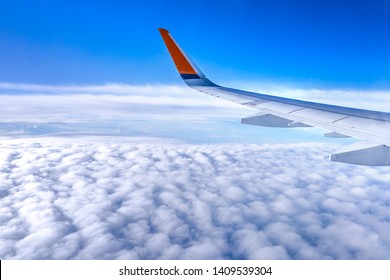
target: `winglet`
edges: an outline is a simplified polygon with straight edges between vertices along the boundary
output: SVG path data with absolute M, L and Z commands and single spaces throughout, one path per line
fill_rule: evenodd
M 174 62 L 179 73 L 183 79 L 200 79 L 202 75 L 195 69 L 197 68 L 184 53 L 177 44 L 171 36 L 168 30 L 159 28 L 160 33 L 171 56 Z
M 171 36 L 168 30 L 159 27 L 159 31 L 170 54 L 178 71 L 185 83 L 189 86 L 194 88 L 203 87 L 220 87 L 205 77 L 205 76 L 195 64 L 184 52 Z

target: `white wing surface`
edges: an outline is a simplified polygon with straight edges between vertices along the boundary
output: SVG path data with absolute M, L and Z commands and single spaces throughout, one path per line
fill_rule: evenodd
M 286 98 L 223 87 L 211 82 L 199 69 L 183 51 L 171 36 L 167 30 L 159 29 L 160 33 L 177 68 L 179 73 L 186 84 L 199 91 L 216 97 L 225 99 L 259 110 L 258 114 L 241 119 L 241 123 L 259 126 L 292 128 L 297 127 L 306 127 L 315 126 L 330 131 L 323 136 L 336 138 L 345 137 L 352 137 L 363 140 L 330 155 L 329 159 L 333 161 L 355 164 L 374 166 L 390 165 L 390 113 L 344 107 Z

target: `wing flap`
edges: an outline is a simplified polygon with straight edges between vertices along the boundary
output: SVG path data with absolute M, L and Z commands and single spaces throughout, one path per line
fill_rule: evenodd
M 303 107 L 280 102 L 263 100 L 265 102 L 261 102 L 261 103 L 256 105 L 255 108 L 262 109 L 267 109 L 281 112 L 282 113 L 289 114 L 299 110 L 304 109 Z
M 368 131 L 376 132 L 380 133 L 384 133 L 384 135 L 388 135 L 390 138 L 390 122 L 372 119 L 351 116 L 349 117 L 336 122 L 338 126 L 339 125 L 340 125 L 352 128 L 356 128 L 363 127 Z
M 293 115 L 305 118 L 311 118 L 318 121 L 328 123 L 333 123 L 344 118 L 348 117 L 348 115 L 321 110 L 317 109 L 307 108 L 303 107 L 302 110 L 298 110 L 291 113 L 291 115 Z

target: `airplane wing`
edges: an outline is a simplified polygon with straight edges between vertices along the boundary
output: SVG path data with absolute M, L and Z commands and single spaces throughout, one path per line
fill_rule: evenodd
M 159 28 L 160 33 L 181 77 L 188 86 L 206 94 L 225 99 L 259 110 L 257 114 L 241 119 L 241 123 L 258 126 L 291 128 L 298 127 L 319 127 L 330 131 L 323 136 L 336 138 L 345 137 L 351 137 L 363 140 L 352 145 L 346 147 L 330 155 L 328 159 L 332 161 L 371 166 L 390 166 L 390 113 L 352 108 L 293 99 L 246 91 L 220 86 L 207 79 L 199 69 L 184 52 L 166 29 Z

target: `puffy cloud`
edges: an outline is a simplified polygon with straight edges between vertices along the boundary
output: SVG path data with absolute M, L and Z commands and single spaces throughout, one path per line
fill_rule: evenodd
M 231 144 L 218 144 L 198 145 L 125 139 L 92 141 L 55 140 L 49 138 L 42 140 L 11 140 L 1 142 L 0 170 L 0 258 L 5 259 L 390 259 L 390 223 L 388 219 L 390 197 L 388 168 L 375 168 L 334 163 L 324 160 L 324 156 L 334 148 L 326 144 L 251 145 Z

